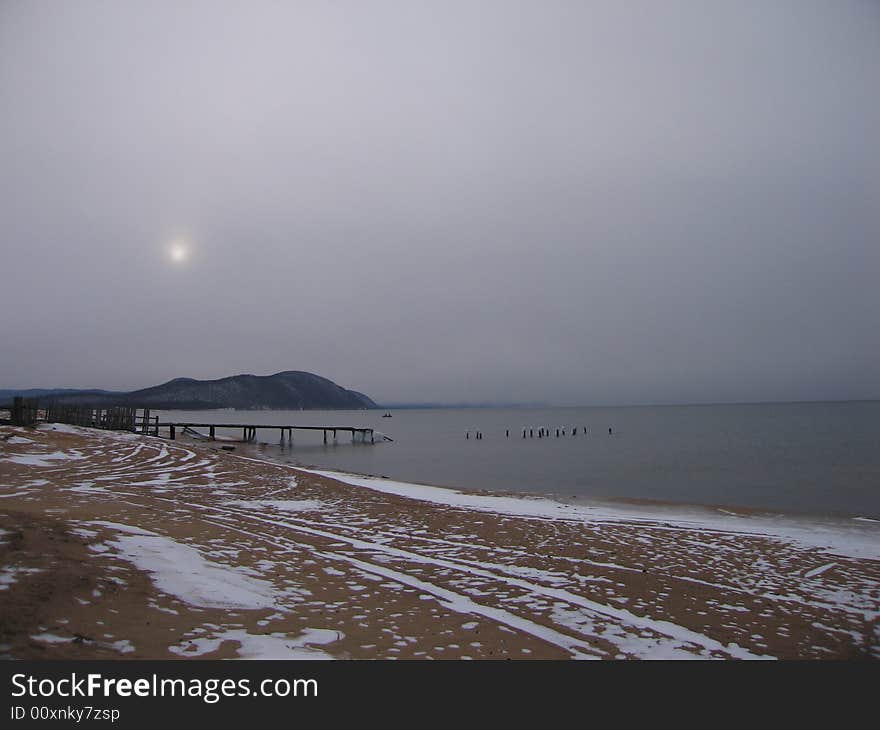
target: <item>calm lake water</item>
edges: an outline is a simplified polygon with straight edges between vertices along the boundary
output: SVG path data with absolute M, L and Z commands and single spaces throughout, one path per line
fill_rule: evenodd
M 380 444 L 352 444 L 347 433 L 325 446 L 320 431 L 314 434 L 295 433 L 293 446 L 280 447 L 278 431 L 259 431 L 255 450 L 268 457 L 287 462 L 436 485 L 513 492 L 539 493 L 566 498 L 627 498 L 880 518 L 880 402 L 818 403 L 598 408 L 494 409 L 432 409 L 392 410 L 393 418 L 382 418 L 383 411 L 165 411 L 160 420 L 200 422 L 308 425 L 361 425 L 375 428 L 395 440 Z M 550 438 L 537 438 L 538 427 L 550 428 Z M 534 428 L 536 437 L 522 439 L 522 428 Z M 566 437 L 555 438 L 556 428 L 566 428 Z M 475 429 L 483 432 L 481 441 L 473 437 Z M 218 432 L 241 437 L 241 431 Z

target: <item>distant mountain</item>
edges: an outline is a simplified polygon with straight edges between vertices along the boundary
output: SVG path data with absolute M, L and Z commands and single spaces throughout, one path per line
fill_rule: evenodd
M 344 388 L 325 378 L 304 371 L 288 371 L 266 376 L 244 374 L 213 380 L 199 380 L 188 378 L 177 378 L 161 385 L 126 393 L 114 393 L 106 391 L 47 391 L 26 397 L 38 397 L 41 401 L 74 402 L 98 406 L 123 405 L 161 409 L 191 410 L 224 408 L 289 410 L 328 409 L 365 409 L 378 407 L 368 396 Z M 22 391 L 13 395 L 26 395 Z
M 129 393 L 126 398 L 130 403 L 153 408 L 179 409 L 206 408 L 270 409 L 292 410 L 299 409 L 352 409 L 377 408 L 376 404 L 367 396 L 343 388 L 330 380 L 307 372 L 297 371 L 287 371 L 268 376 L 240 375 L 213 380 L 200 381 L 188 378 L 178 378 L 162 385 Z

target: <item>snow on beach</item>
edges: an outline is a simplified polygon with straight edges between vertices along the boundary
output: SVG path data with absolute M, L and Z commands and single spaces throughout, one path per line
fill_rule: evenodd
M 277 597 L 272 583 L 255 576 L 255 571 L 246 568 L 229 566 L 207 560 L 195 549 L 153 532 L 105 521 L 94 521 L 88 524 L 110 528 L 122 534 L 102 545 L 113 549 L 140 569 L 151 574 L 158 589 L 192 605 L 226 608 L 258 609 L 276 606 Z
M 845 520 L 838 518 L 823 520 L 817 517 L 742 515 L 723 510 L 712 512 L 706 509 L 667 508 L 662 511 L 637 505 L 617 505 L 597 503 L 590 505 L 561 503 L 547 498 L 472 494 L 453 489 L 402 482 L 386 479 L 325 470 L 301 469 L 306 472 L 329 477 L 356 486 L 436 504 L 517 516 L 592 522 L 641 522 L 660 523 L 671 529 L 708 529 L 713 531 L 776 537 L 797 543 L 806 548 L 815 548 L 852 557 L 880 560 L 880 529 L 863 529 L 858 525 L 848 525 Z M 877 522 L 864 517 L 855 517 L 858 522 Z
M 876 656 L 880 601 L 880 523 L 864 520 L 829 520 L 606 504 L 563 504 L 551 500 L 487 495 L 321 471 L 309 471 L 226 453 L 206 446 L 81 429 L 48 427 L 21 435 L 34 443 L 0 442 L 0 496 L 3 509 L 25 509 L 63 519 L 90 554 L 89 561 L 120 581 L 140 580 L 124 571 L 139 570 L 152 587 L 143 609 L 153 626 L 166 621 L 164 634 L 142 627 L 106 638 L 132 643 L 131 656 L 491 658 L 739 658 Z M 87 620 L 106 605 L 102 626 L 120 622 L 112 580 L 92 593 L 74 596 L 90 617 L 59 616 L 57 622 Z M 64 623 L 30 632 L 66 636 L 74 629 Z M 79 458 L 47 458 L 61 452 Z

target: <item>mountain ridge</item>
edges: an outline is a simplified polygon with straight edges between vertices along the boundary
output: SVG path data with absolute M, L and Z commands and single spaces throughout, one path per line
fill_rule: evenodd
M 100 406 L 123 405 L 161 409 L 194 410 L 225 408 L 235 408 L 241 410 L 268 410 L 363 409 L 379 407 L 370 397 L 360 392 L 347 389 L 324 377 L 304 371 L 289 370 L 269 375 L 240 374 L 209 380 L 179 377 L 158 385 L 124 393 L 90 390 L 58 389 L 41 393 L 36 388 L 29 391 L 0 391 L 10 399 L 15 395 L 28 393 L 44 402 L 50 401 Z

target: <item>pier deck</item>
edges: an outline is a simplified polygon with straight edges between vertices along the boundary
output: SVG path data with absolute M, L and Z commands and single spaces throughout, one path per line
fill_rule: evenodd
M 356 441 L 356 436 L 360 435 L 364 442 L 375 443 L 375 429 L 370 427 L 352 426 L 315 426 L 293 425 L 259 424 L 236 424 L 177 422 L 160 423 L 156 422 L 145 426 L 149 431 L 158 435 L 159 430 L 167 428 L 171 439 L 175 439 L 177 430 L 194 429 L 209 429 L 208 437 L 212 440 L 216 440 L 216 429 L 242 429 L 242 442 L 253 442 L 256 438 L 257 430 L 280 430 L 280 442 L 288 441 L 293 443 L 293 432 L 297 430 L 306 431 L 322 431 L 324 444 L 328 443 L 328 433 L 332 433 L 335 441 L 338 432 L 347 432 L 351 434 L 352 441 Z M 394 441 L 388 437 L 382 435 L 382 440 Z

